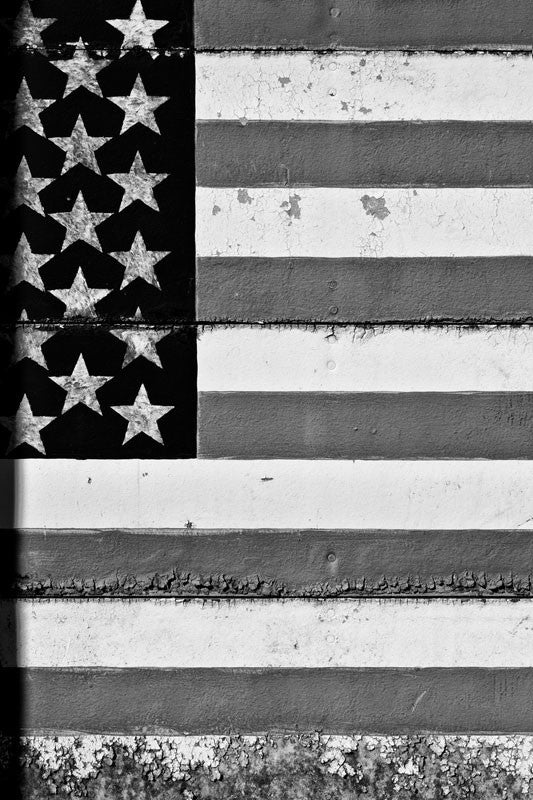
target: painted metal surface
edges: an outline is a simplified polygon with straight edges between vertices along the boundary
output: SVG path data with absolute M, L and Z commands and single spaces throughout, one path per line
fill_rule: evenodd
M 1 251 L 8 270 L 3 312 L 7 378 L 0 418 L 3 475 L 17 490 L 17 506 L 1 516 L 6 559 L 19 547 L 19 562 L 2 571 L 5 729 L 44 736 L 23 742 L 27 800 L 49 796 L 224 797 L 265 795 L 257 774 L 282 797 L 346 797 L 364 792 L 372 798 L 440 795 L 503 797 L 529 793 L 531 742 L 513 735 L 491 743 L 416 736 L 421 731 L 526 733 L 532 731 L 531 563 L 530 324 L 532 315 L 531 4 L 481 0 L 324 2 L 320 0 L 203 0 L 195 5 L 196 46 L 192 46 L 192 5 L 156 0 L 87 4 L 40 0 L 23 4 L 6 50 L 10 117 L 6 175 L 13 188 Z M 390 741 L 369 758 L 338 735 L 407 733 L 399 759 Z M 335 733 L 336 741 L 303 746 L 300 738 L 267 740 L 272 730 Z M 193 260 L 193 102 L 197 102 L 197 266 Z M 204 757 L 183 754 L 194 742 L 164 738 L 189 732 L 198 736 Z M 23 691 L 26 703 L 18 719 L 6 711 Z M 283 323 L 272 330 L 235 324 L 266 321 Z M 230 739 L 234 760 L 211 734 Z M 264 735 L 245 744 L 235 732 Z M 83 732 L 75 741 L 55 737 Z

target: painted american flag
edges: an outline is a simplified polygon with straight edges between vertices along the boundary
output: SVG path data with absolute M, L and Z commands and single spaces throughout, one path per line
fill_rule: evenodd
M 334 773 L 335 787 L 359 796 L 370 768 L 357 749 L 410 752 L 395 768 L 395 791 L 426 795 L 427 751 L 442 768 L 444 751 L 461 753 L 467 784 L 477 778 L 481 750 L 497 781 L 526 793 L 533 773 L 533 589 L 533 226 L 533 6 L 525 0 L 499 4 L 492 0 L 246 0 L 140 0 L 24 0 L 5 11 L 2 83 L 4 101 L 2 254 L 0 440 L 4 486 L 15 495 L 2 517 L 7 558 L 1 664 L 13 697 L 23 706 L 15 725 L 33 769 L 35 798 L 81 790 L 99 798 L 102 764 L 112 774 L 119 750 L 142 775 L 138 798 L 178 784 L 188 800 L 203 796 L 192 773 L 219 758 L 228 797 L 240 796 L 223 769 L 234 733 L 242 770 L 270 735 L 318 734 L 317 782 Z M 438 779 L 458 799 L 457 774 Z M 492 782 L 484 797 L 508 796 Z M 321 783 L 305 795 L 330 798 Z

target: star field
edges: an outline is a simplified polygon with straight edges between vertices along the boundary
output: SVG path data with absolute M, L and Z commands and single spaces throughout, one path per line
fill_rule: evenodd
M 0 452 L 9 457 L 186 457 L 195 455 L 196 393 L 195 332 L 186 325 L 194 319 L 194 72 L 189 49 L 191 19 L 188 4 L 145 0 L 96 2 L 88 20 L 74 4 L 56 0 L 34 0 L 3 11 L 3 35 L 9 30 L 9 44 L 3 57 L 2 102 L 5 146 L 0 159 L 5 212 L 0 220 L 0 322 L 2 326 L 2 393 L 0 397 Z

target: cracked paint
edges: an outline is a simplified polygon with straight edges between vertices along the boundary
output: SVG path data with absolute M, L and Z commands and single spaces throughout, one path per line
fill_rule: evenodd
M 363 796 L 373 800 L 408 800 L 413 797 L 463 799 L 474 796 L 483 800 L 530 798 L 533 769 L 533 736 L 444 735 L 392 736 L 338 736 L 311 733 L 299 735 L 196 736 L 89 736 L 25 737 L 19 742 L 23 800 L 45 800 L 50 797 L 64 798 L 86 797 L 90 800 L 169 800 L 180 797 L 190 800 L 210 800 L 291 798 L 295 800 L 347 800 Z M 8 761 L 10 740 L 2 740 L 3 763 Z

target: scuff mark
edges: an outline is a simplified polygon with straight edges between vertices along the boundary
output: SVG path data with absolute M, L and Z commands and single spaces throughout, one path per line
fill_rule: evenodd
M 380 220 L 383 220 L 391 214 L 386 205 L 384 197 L 374 197 L 365 194 L 360 199 L 364 209 L 365 209 L 367 215 L 372 216 Z
M 278 80 L 282 87 L 283 87 L 291 83 L 291 78 L 287 76 L 278 76 Z
M 414 703 L 411 708 L 411 713 L 415 713 L 414 712 L 419 704 L 425 696 L 427 694 L 428 690 L 424 690 L 416 699 Z

